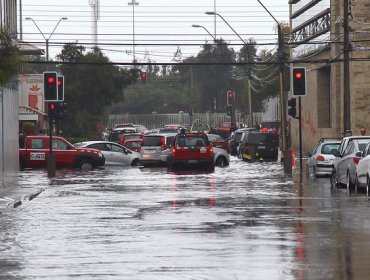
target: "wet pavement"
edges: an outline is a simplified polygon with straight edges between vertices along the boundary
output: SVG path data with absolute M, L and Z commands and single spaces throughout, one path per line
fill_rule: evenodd
M 49 180 L 45 171 L 35 170 L 21 172 L 18 187 L 38 193 L 34 197 L 26 196 L 18 207 L 0 207 L 0 279 L 205 279 L 370 279 L 370 202 L 365 193 L 348 193 L 346 189 L 330 189 L 329 178 L 303 178 L 302 184 L 298 174 L 294 174 L 292 178 L 284 176 L 282 166 L 278 163 L 247 163 L 232 157 L 230 167 L 216 168 L 214 173 L 204 173 L 200 171 L 188 171 L 172 173 L 161 167 L 145 168 L 111 168 L 84 172 L 65 170 L 57 172 L 56 178 Z

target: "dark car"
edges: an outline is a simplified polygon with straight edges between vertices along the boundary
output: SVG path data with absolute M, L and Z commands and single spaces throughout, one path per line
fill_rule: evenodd
M 242 140 L 243 135 L 247 132 L 253 131 L 257 131 L 256 130 L 255 128 L 240 128 L 242 129 L 238 129 L 231 134 L 229 141 L 230 154 L 235 156 L 236 154 L 237 156 L 238 149 L 237 149 L 239 145 Z
M 252 160 L 277 161 L 278 159 L 278 137 L 276 134 L 269 132 L 248 132 L 245 136 L 240 144 L 240 155 L 242 159 L 247 161 L 249 160 L 254 161 Z

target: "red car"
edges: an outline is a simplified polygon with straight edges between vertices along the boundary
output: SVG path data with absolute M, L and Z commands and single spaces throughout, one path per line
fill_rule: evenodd
M 219 135 L 215 134 L 207 134 L 207 136 L 213 147 L 218 147 L 224 149 L 229 153 L 230 149 L 229 148 L 229 142 L 223 138 Z
M 203 133 L 178 133 L 174 139 L 170 154 L 169 155 L 167 161 L 167 166 L 169 171 L 179 167 L 204 167 L 213 171 L 215 167 L 214 158 L 214 153 L 213 148 L 211 144 L 208 139 L 207 135 Z
M 126 140 L 137 139 L 143 139 L 144 135 L 140 133 L 126 133 L 122 134 L 122 135 L 120 139 L 119 144 L 125 146 L 124 144 Z
M 229 138 L 232 132 L 231 126 L 231 122 L 221 122 L 213 129 L 220 135 L 224 138 L 226 139 Z M 237 122 L 235 123 L 236 127 L 234 128 L 239 129 L 245 127 L 245 125 L 244 124 L 240 122 Z
M 132 151 L 139 152 L 140 152 L 143 140 L 142 138 L 140 139 L 129 139 L 124 141 L 123 146 L 124 146 Z

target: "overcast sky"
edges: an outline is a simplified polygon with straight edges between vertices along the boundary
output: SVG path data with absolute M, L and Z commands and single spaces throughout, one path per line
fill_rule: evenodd
M 171 62 L 177 47 L 181 49 L 184 58 L 196 54 L 205 41 L 212 42 L 212 38 L 205 29 L 192 27 L 192 25 L 201 25 L 217 38 L 222 38 L 227 42 L 233 44 L 242 44 L 242 42 L 220 17 L 216 16 L 216 25 L 214 16 L 205 14 L 205 12 L 216 10 L 234 29 L 245 41 L 252 37 L 260 44 L 259 48 L 274 48 L 271 44 L 277 42 L 276 25 L 273 19 L 261 6 L 257 0 L 188 0 L 184 1 L 176 0 L 136 0 L 139 4 L 135 6 L 134 14 L 132 5 L 127 5 L 134 0 L 100 0 L 100 18 L 97 23 L 98 29 L 98 45 L 113 62 L 133 62 L 133 20 L 135 24 L 135 57 L 138 62 L 145 62 L 149 60 L 155 62 Z M 57 28 L 50 38 L 50 58 L 54 59 L 56 53 L 60 52 L 62 44 L 69 42 L 77 42 L 90 48 L 93 43 L 93 30 L 92 9 L 89 3 L 98 0 L 79 0 L 49 1 L 46 6 L 44 0 L 22 0 L 23 27 L 22 37 L 24 41 L 31 42 L 41 48 L 45 48 L 45 40 L 33 22 L 24 18 L 31 17 L 47 39 L 61 17 L 68 17 L 66 21 L 61 21 Z M 261 0 L 279 22 L 288 22 L 289 11 L 288 0 Z M 235 50 L 239 49 L 241 45 L 234 45 Z

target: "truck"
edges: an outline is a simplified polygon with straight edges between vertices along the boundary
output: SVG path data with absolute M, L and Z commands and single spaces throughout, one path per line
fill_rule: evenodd
M 101 151 L 89 148 L 78 148 L 73 146 L 72 144 L 62 137 L 56 136 L 52 136 L 52 152 L 55 157 L 56 168 L 73 168 L 90 169 L 102 166 L 105 164 L 105 159 Z M 42 135 L 38 135 L 36 136 L 26 136 L 23 145 L 19 149 L 19 158 L 20 170 L 27 168 L 46 168 L 50 152 L 50 136 Z

